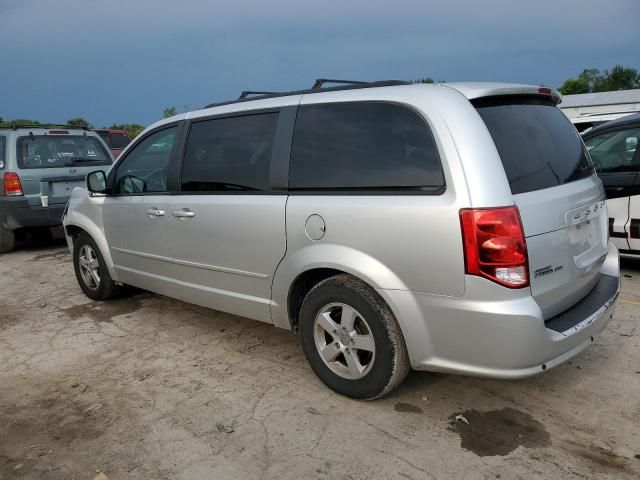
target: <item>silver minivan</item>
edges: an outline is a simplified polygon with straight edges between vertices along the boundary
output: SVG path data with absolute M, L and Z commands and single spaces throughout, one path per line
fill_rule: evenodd
M 0 253 L 7 253 L 14 249 L 16 235 L 37 229 L 44 233 L 49 234 L 49 227 L 61 224 L 62 213 L 72 191 L 75 187 L 84 185 L 86 174 L 101 166 L 109 167 L 112 163 L 112 157 L 105 144 L 96 133 L 71 126 L 21 126 L 17 125 L 9 128 L 0 128 Z
M 311 89 L 285 93 L 248 96 L 163 120 L 147 128 L 123 153 L 108 173 L 97 171 L 87 176 L 87 188 L 73 191 L 64 223 L 80 287 L 92 300 L 107 300 L 128 284 L 188 302 L 297 330 L 303 351 L 317 376 L 335 391 L 354 398 L 371 399 L 383 396 L 401 383 L 410 368 L 509 379 L 531 376 L 564 362 L 588 346 L 610 320 L 620 288 L 618 250 L 608 242 L 608 220 L 603 187 L 575 128 L 557 107 L 561 95 L 545 87 L 490 83 L 411 84 L 402 82 L 357 83 L 327 87 L 321 79 Z

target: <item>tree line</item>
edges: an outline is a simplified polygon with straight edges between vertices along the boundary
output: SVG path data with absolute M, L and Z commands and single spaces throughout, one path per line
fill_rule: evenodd
M 17 118 L 15 119 L 5 120 L 0 116 L 0 128 L 11 128 L 15 126 L 45 126 L 55 124 L 50 122 L 42 122 L 37 120 Z M 117 130 L 125 130 L 131 140 L 134 138 L 140 133 L 146 128 L 142 125 L 134 123 L 130 123 L 116 124 L 114 123 L 110 126 L 99 127 Z M 97 127 L 82 117 L 75 117 L 68 120 L 65 125 L 72 127 L 92 129 Z
M 640 74 L 635 68 L 625 67 L 621 65 L 616 65 L 610 70 L 586 69 L 576 77 L 565 80 L 563 84 L 557 88 L 564 95 L 601 92 L 635 89 L 640 88 Z M 414 83 L 435 83 L 431 77 L 426 77 L 415 80 Z
M 564 95 L 610 91 L 640 88 L 640 73 L 635 68 L 625 67 L 621 65 L 616 65 L 610 70 L 586 69 L 576 77 L 568 79 L 557 89 Z M 10 120 L 4 120 L 0 116 L 0 128 L 10 128 L 16 125 L 41 126 L 49 124 L 36 120 L 19 118 Z M 135 138 L 145 127 L 136 123 L 114 124 L 104 128 L 125 130 L 131 139 Z M 82 128 L 94 128 L 94 125 L 82 117 L 76 117 L 68 119 L 66 125 Z M 177 114 L 177 109 L 173 107 L 166 107 L 162 113 L 163 118 L 168 118 Z M 430 76 L 414 80 L 414 83 L 435 83 Z

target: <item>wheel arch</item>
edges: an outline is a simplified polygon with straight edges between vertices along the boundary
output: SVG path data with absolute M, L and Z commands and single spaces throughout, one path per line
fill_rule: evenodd
M 272 319 L 274 324 L 279 327 L 289 329 L 295 329 L 297 322 L 297 317 L 304 297 L 312 287 L 321 281 L 332 276 L 342 274 L 349 274 L 377 291 L 386 288 L 402 290 L 407 290 L 406 286 L 399 277 L 380 261 L 363 252 L 347 247 L 335 245 L 311 245 L 300 250 L 294 254 L 286 257 L 275 272 L 272 290 Z M 393 306 L 389 305 L 402 329 L 402 322 Z
M 73 246 L 78 236 L 83 233 L 88 234 L 95 242 L 98 247 L 113 281 L 119 282 L 114 266 L 106 238 L 102 230 L 86 216 L 75 213 L 73 222 L 65 222 L 64 229 L 68 244 L 73 254 Z M 77 221 L 79 220 L 86 220 L 84 221 Z

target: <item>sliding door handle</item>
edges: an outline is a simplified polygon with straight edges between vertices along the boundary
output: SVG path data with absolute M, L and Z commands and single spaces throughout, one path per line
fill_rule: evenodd
M 195 213 L 191 211 L 188 209 L 180 209 L 182 210 L 177 210 L 172 213 L 174 217 L 181 218 L 191 218 L 195 217 Z
M 165 215 L 165 211 L 163 210 L 161 210 L 155 207 L 152 207 L 146 211 L 146 214 L 150 217 L 160 217 Z

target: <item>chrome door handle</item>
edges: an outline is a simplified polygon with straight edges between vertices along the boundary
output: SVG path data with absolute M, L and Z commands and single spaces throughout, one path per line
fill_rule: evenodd
M 173 211 L 173 216 L 179 218 L 190 218 L 195 217 L 195 213 L 187 209 L 183 209 L 181 210 Z
M 154 207 L 147 210 L 146 213 L 149 217 L 158 217 L 163 216 L 165 215 L 165 211 Z

